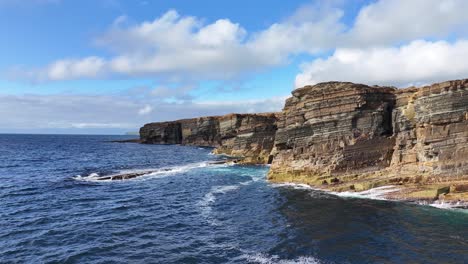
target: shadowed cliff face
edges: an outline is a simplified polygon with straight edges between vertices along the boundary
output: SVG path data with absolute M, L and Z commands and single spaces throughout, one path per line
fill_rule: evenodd
M 268 113 L 264 114 L 231 114 L 223 116 L 214 116 L 180 120 L 169 122 L 151 123 L 146 125 L 140 129 L 140 136 L 143 143 L 154 144 L 178 144 L 199 146 L 216 147 L 215 153 L 241 157 L 243 163 L 263 164 L 268 162 L 269 156 L 273 146 L 276 130 L 276 124 L 277 118 L 275 113 Z
M 243 163 L 272 163 L 268 178 L 272 181 L 306 183 L 317 187 L 338 191 L 360 191 L 384 185 L 401 185 L 401 191 L 390 194 L 399 199 L 439 199 L 468 201 L 468 80 L 457 80 L 416 88 L 398 89 L 391 87 L 374 87 L 346 82 L 328 82 L 296 89 L 286 101 L 283 112 L 274 114 L 236 114 L 147 124 L 139 130 L 143 143 L 196 145 L 216 147 L 215 153 L 243 157 Z

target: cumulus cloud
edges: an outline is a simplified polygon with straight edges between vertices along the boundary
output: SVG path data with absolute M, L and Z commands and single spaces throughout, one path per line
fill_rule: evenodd
M 468 66 L 465 59 L 468 55 L 468 40 L 462 40 L 452 43 L 444 41 L 431 42 L 418 40 L 399 47 L 381 47 L 362 49 L 337 49 L 332 56 L 325 59 L 318 59 L 303 65 L 301 73 L 297 75 L 295 83 L 296 87 L 332 80 L 349 81 L 372 84 L 380 84 L 400 86 L 405 86 L 411 84 L 425 84 L 431 82 L 443 81 L 448 79 L 467 78 Z
M 280 23 L 276 23 L 264 30 L 250 34 L 239 24 L 226 19 L 220 19 L 212 23 L 204 24 L 202 19 L 190 16 L 182 16 L 173 9 L 154 20 L 131 26 L 126 26 L 126 17 L 118 17 L 107 32 L 97 40 L 98 45 L 113 52 L 115 55 L 108 58 L 93 56 L 82 58 L 70 58 L 57 60 L 43 69 L 26 71 L 22 69 L 16 72 L 16 77 L 23 76 L 39 81 L 55 81 L 59 80 L 105 78 L 112 76 L 149 76 L 174 80 L 184 78 L 226 80 L 247 73 L 286 63 L 291 55 L 303 52 L 315 52 L 330 46 L 333 41 L 333 36 L 344 28 L 339 22 L 343 12 L 337 9 L 328 9 L 324 12 L 315 12 L 316 16 L 310 18 L 294 16 Z
M 467 67 L 462 58 L 467 55 L 467 41 L 462 38 L 452 43 L 445 41 L 430 41 L 426 39 L 437 39 L 449 36 L 466 35 L 466 27 L 468 23 L 468 16 L 464 13 L 468 8 L 468 1 L 460 0 L 380 0 L 361 8 L 351 28 L 337 38 L 336 48 L 330 57 L 316 59 L 302 65 L 301 71 L 296 77 L 295 86 L 299 87 L 325 81 L 350 81 L 374 84 L 383 84 L 399 86 L 404 86 L 412 84 L 422 84 L 458 78 L 466 78 Z
M 298 8 L 294 14 L 257 32 L 249 32 L 239 24 L 224 17 L 207 24 L 203 18 L 180 15 L 176 10 L 170 10 L 153 20 L 131 25 L 125 16 L 118 17 L 106 32 L 96 40 L 97 44 L 112 54 L 107 57 L 94 56 L 59 59 L 40 69 L 19 69 L 11 74 L 16 78 L 25 78 L 37 81 L 58 81 L 78 79 L 146 77 L 155 78 L 164 83 L 194 83 L 204 80 L 232 80 L 241 76 L 288 63 L 297 54 L 307 54 L 319 57 L 331 53 L 331 57 L 316 59 L 303 65 L 302 70 L 296 77 L 296 86 L 322 81 L 344 80 L 402 85 L 406 83 L 413 83 L 462 77 L 463 66 L 458 65 L 459 54 L 463 54 L 466 36 L 468 0 L 377 0 L 362 7 L 347 25 L 343 21 L 345 9 L 332 4 L 337 1 L 320 1 Z M 185 92 L 173 91 L 175 100 L 192 100 Z M 172 88 L 163 88 L 154 91 L 154 95 L 169 93 Z M 455 38 L 455 43 L 436 41 L 448 37 Z
M 444 37 L 449 35 L 455 31 L 462 29 L 468 22 L 468 16 L 466 16 L 466 10 L 468 10 L 468 1 L 461 0 L 380 0 L 363 7 L 359 12 L 355 20 L 354 25 L 344 37 L 343 41 L 346 46 L 354 45 L 355 46 L 384 45 L 399 43 L 420 38 L 433 37 Z

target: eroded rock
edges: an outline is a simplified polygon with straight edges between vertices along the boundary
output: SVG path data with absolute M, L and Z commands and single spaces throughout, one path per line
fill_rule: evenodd
M 346 82 L 328 82 L 296 89 L 288 99 L 282 112 L 267 114 L 233 114 L 148 124 L 140 129 L 141 140 L 145 143 L 194 145 L 215 147 L 215 153 L 241 157 L 243 163 L 272 164 L 268 177 L 270 181 L 304 183 L 335 191 L 361 191 L 385 185 L 399 185 L 399 191 L 388 195 L 400 199 L 443 199 L 452 201 L 467 200 L 468 168 L 468 79 L 440 83 L 418 88 L 397 89 L 393 87 L 370 86 Z
M 224 154 L 241 158 L 241 162 L 246 163 L 260 164 L 267 163 L 273 146 L 276 130 L 277 113 L 266 113 L 264 114 L 231 114 L 223 116 L 214 116 L 180 120 L 169 122 L 149 123 L 140 129 L 140 136 L 143 143 L 154 144 L 177 144 L 216 147 L 215 154 Z

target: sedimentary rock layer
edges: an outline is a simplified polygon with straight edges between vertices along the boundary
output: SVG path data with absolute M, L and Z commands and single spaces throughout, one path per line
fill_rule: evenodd
M 274 141 L 276 130 L 276 122 L 277 118 L 275 113 L 267 113 L 265 114 L 231 114 L 223 116 L 214 116 L 180 120 L 168 122 L 151 123 L 146 125 L 140 129 L 140 136 L 143 143 L 156 144 L 177 144 L 216 147 L 215 153 L 242 157 L 242 163 L 267 163 Z
M 272 163 L 268 177 L 270 181 L 306 183 L 317 187 L 338 191 L 360 191 L 384 185 L 399 185 L 401 190 L 392 194 L 397 199 L 439 199 L 468 201 L 468 80 L 456 80 L 418 88 L 397 89 L 393 87 L 370 86 L 345 82 L 328 82 L 296 89 L 286 103 L 282 112 L 273 114 L 235 114 L 147 124 L 139 130 L 143 143 L 180 144 L 216 147 L 215 152 L 242 157 L 245 163 Z
M 275 143 L 273 163 L 268 178 L 273 181 L 299 182 L 337 191 L 354 190 L 359 191 L 384 185 L 402 185 L 401 191 L 392 195 L 401 199 L 458 199 L 467 200 L 466 193 L 449 190 L 464 189 L 468 184 L 468 79 L 441 83 L 420 88 L 396 89 L 388 87 L 372 87 L 350 83 L 341 83 L 333 82 L 304 87 L 293 92 L 293 97 L 289 98 L 279 120 Z
M 313 184 L 329 183 L 329 178 L 335 175 L 366 172 L 380 169 L 389 165 L 393 150 L 394 141 L 392 137 L 391 114 L 395 101 L 394 88 L 371 87 L 364 85 L 350 83 L 330 82 L 298 89 L 293 92 L 293 97 L 287 99 L 285 107 L 278 121 L 278 130 L 276 136 L 273 162 L 269 178 L 273 180 L 304 181 Z

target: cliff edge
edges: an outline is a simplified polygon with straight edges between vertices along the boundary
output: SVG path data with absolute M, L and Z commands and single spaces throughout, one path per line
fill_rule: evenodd
M 362 191 L 381 186 L 394 185 L 396 189 L 386 195 L 390 198 L 408 200 L 443 201 L 452 203 L 468 201 L 468 79 L 445 82 L 417 88 L 397 89 L 393 87 L 371 86 L 346 82 L 327 82 L 296 89 L 288 99 L 282 112 L 265 114 L 234 114 L 147 124 L 139 130 L 142 143 L 179 144 L 216 147 L 215 153 L 240 157 L 244 163 L 271 164 L 268 180 L 275 182 L 305 183 L 318 188 L 335 191 Z
M 142 143 L 151 144 L 176 144 L 211 147 L 215 147 L 214 153 L 219 154 L 224 154 L 240 158 L 242 163 L 255 164 L 263 164 L 268 163 L 275 138 L 277 117 L 277 113 L 266 113 L 262 114 L 230 114 L 222 116 L 216 116 L 204 117 L 166 122 L 151 123 L 144 126 L 140 129 L 140 135 Z

